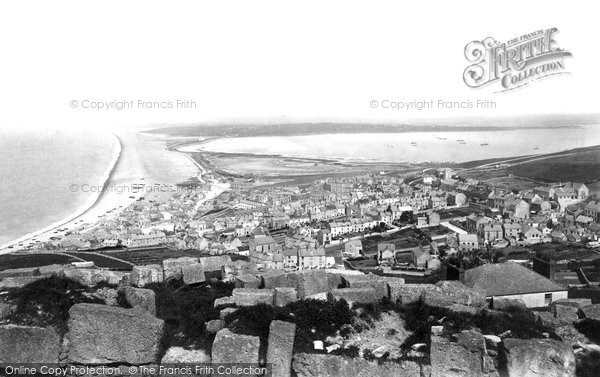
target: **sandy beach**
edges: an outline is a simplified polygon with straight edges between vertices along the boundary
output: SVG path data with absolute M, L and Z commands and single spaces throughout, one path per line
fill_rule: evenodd
M 167 187 L 196 174 L 198 168 L 185 154 L 173 151 L 167 151 L 162 144 L 163 139 L 140 134 L 132 131 L 120 131 L 113 134 L 118 147 L 114 155 L 112 165 L 108 167 L 102 187 L 103 191 L 98 187 L 99 194 L 93 196 L 73 214 L 44 228 L 30 233 L 0 246 L 0 254 L 21 250 L 30 247 L 30 243 L 47 242 L 53 237 L 63 238 L 67 232 L 79 232 L 88 231 L 96 227 L 101 219 L 114 217 L 125 208 L 143 196 L 163 197 L 166 193 L 161 191 L 156 191 L 157 186 Z M 94 190 L 83 182 L 70 189 L 74 190 Z M 144 185 L 142 189 L 135 188 Z

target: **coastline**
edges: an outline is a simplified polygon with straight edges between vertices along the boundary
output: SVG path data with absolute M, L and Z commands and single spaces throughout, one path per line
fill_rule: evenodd
M 56 230 L 65 227 L 69 228 L 77 225 L 75 223 L 100 206 L 106 196 L 108 191 L 104 190 L 94 196 L 92 196 L 72 214 L 45 227 L 29 233 L 6 243 L 0 246 L 0 254 L 3 254 L 25 249 L 26 246 L 19 247 L 18 245 L 28 243 L 35 238 L 37 242 L 48 242 Z M 108 167 L 103 175 L 102 183 L 103 187 L 109 187 L 121 161 L 123 153 L 123 144 L 121 139 L 116 134 L 112 133 L 118 147 L 114 155 L 112 162 Z M 13 249 L 8 248 L 13 245 Z

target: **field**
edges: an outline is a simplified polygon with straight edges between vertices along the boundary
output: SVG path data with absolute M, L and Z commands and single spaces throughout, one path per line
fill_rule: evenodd
M 12 254 L 0 255 L 0 271 L 19 268 L 31 268 L 44 266 L 54 264 L 68 264 L 79 260 L 65 255 L 49 253 L 35 253 L 33 254 Z
M 199 257 L 203 255 L 199 250 L 175 250 L 168 248 L 160 248 L 158 249 L 148 249 L 130 250 L 106 253 L 107 255 L 129 262 L 136 265 L 160 264 L 164 259 L 184 257 Z
M 102 268 L 107 268 L 117 270 L 131 270 L 133 265 L 107 257 L 103 255 L 94 253 L 86 252 L 69 252 L 66 254 L 72 255 L 78 258 L 82 259 L 86 261 L 90 261 L 94 262 L 95 266 Z
M 406 229 L 398 232 L 381 236 L 379 235 L 362 239 L 363 247 L 363 252 L 367 255 L 377 254 L 377 244 L 382 242 L 391 243 L 395 245 L 396 250 L 410 248 L 419 246 L 420 242 L 424 239 L 424 235 L 413 229 Z
M 512 173 L 516 175 L 546 182 L 570 181 L 587 183 L 600 181 L 600 146 L 593 147 L 576 149 L 541 159 L 534 159 L 527 162 L 512 165 L 507 169 Z

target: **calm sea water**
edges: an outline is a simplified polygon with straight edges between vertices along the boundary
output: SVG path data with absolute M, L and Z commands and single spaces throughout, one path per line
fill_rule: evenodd
M 82 212 L 91 206 L 99 194 L 88 189 L 92 186 L 129 186 L 134 183 L 159 184 L 175 184 L 197 174 L 197 168 L 185 154 L 166 150 L 164 138 L 138 133 L 134 131 L 119 131 L 114 134 L 106 132 L 49 131 L 43 132 L 14 132 L 0 131 L 0 245 L 45 228 Z M 106 180 L 120 151 L 120 158 L 108 184 Z M 125 199 L 130 196 L 129 190 L 118 194 Z M 84 184 L 88 185 L 87 193 L 81 190 Z M 74 183 L 79 188 L 74 192 L 71 187 Z M 102 200 L 115 201 L 114 197 Z
M 47 226 L 72 214 L 89 200 L 92 193 L 72 192 L 69 185 L 87 183 L 91 185 L 102 185 L 107 173 L 119 148 L 116 138 L 109 133 L 44 131 L 14 132 L 2 130 L 0 134 L 0 245 L 19 237 Z
M 600 126 L 582 126 L 578 127 L 523 129 L 516 129 L 500 131 L 440 132 L 418 132 L 391 134 L 380 133 L 313 135 L 306 136 L 276 137 L 223 138 L 197 146 L 189 146 L 182 150 L 200 149 L 209 151 L 260 154 L 278 154 L 288 156 L 316 158 L 321 157 L 340 158 L 350 160 L 359 160 L 401 162 L 460 162 L 501 157 L 508 157 L 560 151 L 573 148 L 600 145 Z

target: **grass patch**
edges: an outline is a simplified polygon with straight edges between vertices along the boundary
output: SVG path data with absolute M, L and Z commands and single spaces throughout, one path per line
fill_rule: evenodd
M 234 287 L 232 283 L 215 282 L 196 287 L 185 286 L 181 281 L 170 281 L 166 283 L 154 284 L 145 287 L 154 291 L 156 299 L 157 317 L 165 321 L 165 332 L 163 343 L 170 346 L 177 346 L 188 348 L 204 349 L 210 351 L 215 336 L 206 332 L 205 323 L 210 320 L 219 318 L 220 311 L 214 309 L 214 300 L 221 297 L 230 296 Z
M 296 333 L 294 345 L 294 353 L 303 352 L 314 352 L 313 345 L 313 340 L 323 340 L 328 336 L 332 336 L 345 325 L 352 324 L 353 313 L 346 301 L 326 302 L 319 300 L 308 299 L 294 302 L 284 307 L 274 307 L 266 305 L 260 305 L 249 307 L 242 307 L 227 317 L 227 322 L 235 323 L 231 331 L 243 334 L 261 337 L 261 347 L 260 354 L 263 359 L 266 355 L 266 348 L 269 332 L 269 327 L 272 320 L 281 320 L 296 324 Z M 357 352 L 357 350 L 349 350 L 349 352 Z
M 9 290 L 6 300 L 16 305 L 16 310 L 7 318 L 12 324 L 43 327 L 52 326 L 61 334 L 66 333 L 69 309 L 74 305 L 80 303 L 91 303 L 104 304 L 103 300 L 90 297 L 85 294 L 96 291 L 71 280 L 53 276 L 48 278 L 38 280 L 23 287 Z

